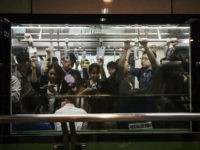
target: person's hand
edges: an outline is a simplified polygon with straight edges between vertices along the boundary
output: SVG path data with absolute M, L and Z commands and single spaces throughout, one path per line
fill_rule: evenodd
M 147 38 L 141 38 L 139 41 L 140 44 L 145 48 L 147 48 L 148 40 Z
M 104 60 L 101 58 L 98 59 L 98 65 L 101 67 L 99 68 L 103 68 Z
M 85 92 L 92 92 L 94 90 L 92 88 L 88 87 L 85 89 Z
M 131 45 L 129 40 L 128 40 L 124 42 L 124 49 L 127 50 L 131 48 Z
M 82 90 L 82 91 L 77 94 L 78 95 L 82 95 L 89 94 L 94 90 L 92 88 L 88 87 L 86 87 L 86 88 Z
M 186 73 L 182 75 L 184 83 L 188 81 L 189 77 L 190 76 Z
M 51 52 L 50 48 L 46 48 L 45 50 L 48 57 L 50 57 L 51 56 Z
M 36 69 L 37 67 L 38 62 L 37 58 L 31 58 L 31 67 L 32 69 Z
M 54 84 L 50 84 L 46 86 L 48 87 L 47 88 L 51 93 L 56 94 L 57 93 L 54 87 L 56 86 Z

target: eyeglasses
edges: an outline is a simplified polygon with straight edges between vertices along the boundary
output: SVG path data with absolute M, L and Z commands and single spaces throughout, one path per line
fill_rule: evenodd
M 146 57 L 143 57 L 139 59 L 144 60 L 146 60 L 144 61 L 150 60 Z
M 177 41 L 171 41 L 171 43 L 177 43 Z

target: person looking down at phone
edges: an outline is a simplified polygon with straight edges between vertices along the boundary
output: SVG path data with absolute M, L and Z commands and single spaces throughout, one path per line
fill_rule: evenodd
M 109 101 L 104 97 L 100 97 L 104 95 L 104 96 L 108 95 L 107 91 L 108 92 L 106 83 L 106 79 L 104 70 L 103 65 L 103 59 L 99 59 L 98 62 L 99 63 L 92 63 L 89 67 L 88 72 L 89 70 L 89 80 L 86 80 L 84 84 L 82 85 L 86 88 L 80 92 L 79 91 L 79 95 L 94 95 L 97 97 L 85 98 L 84 101 L 84 109 L 89 113 L 105 113 L 109 111 L 108 108 L 110 101 Z M 104 123 L 88 122 L 88 128 L 96 129 L 100 128 L 104 126 Z
M 41 77 L 38 82 L 36 79 L 37 82 L 32 82 L 35 84 L 33 84 L 34 86 L 43 97 L 42 101 L 40 103 L 40 112 L 45 113 L 54 113 L 55 109 L 59 106 L 56 106 L 55 101 L 56 101 L 54 96 L 58 94 L 61 87 L 62 77 L 63 79 L 62 69 L 57 62 L 52 64 L 48 65 L 47 72 L 43 75 Z
M 103 59 L 97 59 L 98 63 L 93 63 L 89 66 L 88 70 L 89 74 L 89 80 L 85 81 L 84 86 L 86 87 L 85 92 L 89 94 L 98 94 L 107 92 L 106 87 L 106 77 L 105 72 L 103 66 L 104 62 Z

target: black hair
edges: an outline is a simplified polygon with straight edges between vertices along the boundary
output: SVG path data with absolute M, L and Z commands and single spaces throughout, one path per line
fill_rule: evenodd
M 58 58 L 56 57 L 52 57 L 52 63 L 57 63 L 58 62 Z M 50 62 L 51 58 L 48 58 L 47 61 Z
M 107 68 L 112 68 L 117 70 L 118 66 L 116 62 L 112 61 L 110 61 L 109 63 L 108 61 Z
M 52 63 L 54 64 L 50 64 L 48 67 L 47 73 L 48 72 L 49 72 L 50 69 L 54 69 L 56 74 L 56 82 L 57 84 L 61 84 L 61 82 L 63 78 L 63 71 L 61 67 L 58 63 Z
M 70 59 L 72 62 L 76 62 L 77 59 L 75 55 L 73 54 L 75 53 L 70 53 L 70 55 L 69 53 Z
M 96 68 L 98 72 L 100 72 L 100 68 L 98 64 L 96 63 L 92 63 L 89 67 L 89 75 L 91 73 L 94 68 Z
M 34 92 L 31 92 L 27 94 L 21 98 L 21 104 L 23 107 L 27 112 L 28 113 L 36 113 L 36 110 L 40 100 L 40 97 L 38 93 Z
M 115 61 L 118 66 L 119 63 L 119 58 Z
M 75 53 L 68 53 L 67 55 L 62 57 L 61 59 L 64 60 L 69 60 L 73 62 L 76 62 L 77 59 L 75 55 L 73 54 Z
M 25 62 L 30 61 L 29 57 L 29 53 L 27 52 L 21 52 L 17 54 L 16 59 L 18 63 L 22 63 Z

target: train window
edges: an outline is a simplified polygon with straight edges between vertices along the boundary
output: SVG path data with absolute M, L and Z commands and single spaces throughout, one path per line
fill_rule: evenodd
M 11 105 L 11 114 L 70 114 L 103 113 L 134 113 L 157 112 L 191 112 L 191 91 L 190 26 L 186 24 L 182 25 L 172 24 L 144 24 L 140 25 L 136 24 L 124 25 L 117 24 L 113 25 L 98 24 L 13 24 L 11 28 L 12 34 L 12 56 Z M 137 130 L 154 131 L 177 129 L 178 130 L 190 131 L 190 122 L 157 122 L 149 120 L 142 122 L 104 122 L 100 123 L 90 122 L 85 123 L 81 122 L 76 124 L 76 128 L 81 130 L 104 129 L 125 129 L 133 131 Z M 46 123 L 42 124 L 17 124 L 13 125 L 13 131 L 30 130 L 60 130 L 61 127 L 59 123 Z

